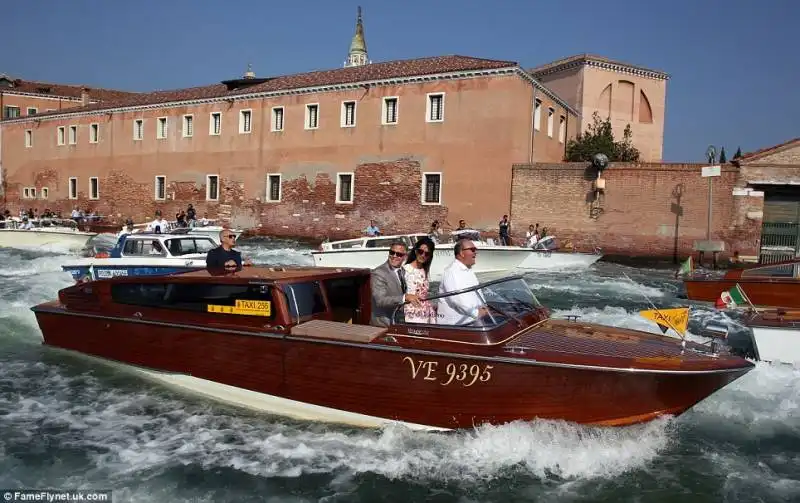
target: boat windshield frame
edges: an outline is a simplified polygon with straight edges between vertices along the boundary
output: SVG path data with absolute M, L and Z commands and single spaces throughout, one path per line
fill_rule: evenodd
M 390 320 L 390 326 L 401 325 L 407 327 L 417 327 L 451 329 L 455 328 L 473 331 L 488 331 L 493 330 L 511 321 L 519 322 L 519 317 L 534 313 L 537 310 L 545 307 L 538 299 L 525 280 L 525 275 L 514 275 L 480 283 L 474 286 L 444 293 L 428 296 L 424 301 L 436 301 L 440 299 L 480 291 L 479 295 L 491 312 L 484 317 L 472 323 L 454 325 L 433 323 L 434 324 L 398 321 L 398 313 L 402 313 L 402 307 L 410 302 L 399 303 L 394 309 Z M 525 287 L 521 290 L 526 292 L 532 302 L 528 303 L 521 299 L 505 297 L 500 291 L 495 291 L 491 287 L 510 283 L 519 284 Z M 499 303 L 487 299 L 486 292 L 491 292 L 493 297 L 499 295 L 507 302 Z M 505 311 L 503 306 L 522 306 L 524 310 L 517 309 Z

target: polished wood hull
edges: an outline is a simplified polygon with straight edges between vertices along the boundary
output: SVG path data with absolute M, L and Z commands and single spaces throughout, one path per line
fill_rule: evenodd
M 775 306 L 793 308 L 800 308 L 800 281 L 791 278 L 783 279 L 749 279 L 741 278 L 722 279 L 685 279 L 684 283 L 688 298 L 693 301 L 715 302 L 719 299 L 722 292 L 734 288 L 738 283 L 755 306 Z
M 631 353 L 624 366 L 612 366 L 620 361 L 615 355 L 597 357 L 593 365 L 580 364 L 581 358 L 560 354 L 548 334 L 564 327 L 548 320 L 541 332 L 526 332 L 512 338 L 506 345 L 457 353 L 429 338 L 416 338 L 402 327 L 373 342 L 363 343 L 294 336 L 288 333 L 221 329 L 209 324 L 186 325 L 158 320 L 145 308 L 129 316 L 70 312 L 56 302 L 34 308 L 46 344 L 136 366 L 184 375 L 268 395 L 376 418 L 375 423 L 395 421 L 438 428 L 467 428 L 486 423 L 500 424 L 516 420 L 558 419 L 593 425 L 622 426 L 651 420 L 665 414 L 677 415 L 752 369 L 752 365 L 739 359 L 686 358 Z M 642 341 L 617 328 L 612 337 L 631 348 Z M 569 337 L 591 341 L 578 323 Z

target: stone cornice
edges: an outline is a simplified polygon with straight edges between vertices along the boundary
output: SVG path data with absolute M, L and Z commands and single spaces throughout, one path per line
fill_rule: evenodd
M 581 114 L 541 83 L 528 72 L 518 67 L 518 75 L 525 80 L 529 82 L 537 89 L 541 91 L 555 102 L 577 117 L 581 117 Z
M 89 116 L 110 115 L 120 113 L 180 107 L 211 103 L 230 102 L 318 93 L 354 90 L 362 90 L 370 87 L 391 86 L 407 84 L 418 84 L 443 80 L 450 80 L 476 78 L 488 76 L 519 75 L 529 81 L 536 81 L 518 66 L 512 66 L 503 68 L 461 71 L 437 74 L 391 78 L 385 79 L 280 90 L 265 92 L 217 96 L 217 97 L 116 107 L 103 108 L 79 112 L 68 112 L 40 114 L 12 119 L 4 119 L 0 124 L 23 123 L 33 121 L 52 121 L 66 118 L 70 119 Z M 553 94 L 553 99 L 564 106 L 569 107 Z M 537 82 L 533 84 L 545 91 L 545 87 Z
M 658 80 L 667 80 L 671 77 L 663 72 L 643 68 L 616 62 L 590 58 L 579 58 L 549 67 L 538 71 L 535 69 L 531 71 L 531 74 L 536 77 L 549 75 L 582 66 L 589 66 L 605 70 L 631 75 Z

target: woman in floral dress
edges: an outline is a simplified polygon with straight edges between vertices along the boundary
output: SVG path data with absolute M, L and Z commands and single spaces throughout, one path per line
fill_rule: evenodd
M 429 273 L 435 247 L 434 241 L 427 236 L 419 240 L 409 252 L 407 261 L 403 268 L 405 272 L 406 293 L 418 296 L 421 302 L 417 305 L 405 304 L 404 309 L 406 323 L 425 323 L 432 324 L 436 322 L 436 311 L 434 303 L 426 300 L 429 294 Z

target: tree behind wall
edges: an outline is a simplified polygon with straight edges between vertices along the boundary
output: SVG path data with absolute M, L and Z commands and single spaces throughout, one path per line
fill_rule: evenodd
M 727 162 L 727 158 L 724 146 L 721 149 L 719 159 L 719 164 L 726 164 Z
M 586 131 L 577 135 L 575 139 L 569 141 L 566 149 L 565 162 L 590 162 L 595 154 L 602 153 L 608 157 L 609 161 L 616 162 L 639 162 L 640 152 L 632 145 L 632 131 L 629 123 L 623 133 L 623 140 L 615 141 L 612 130 L 610 119 L 602 120 L 596 111 L 593 115 L 593 123 L 589 125 Z

